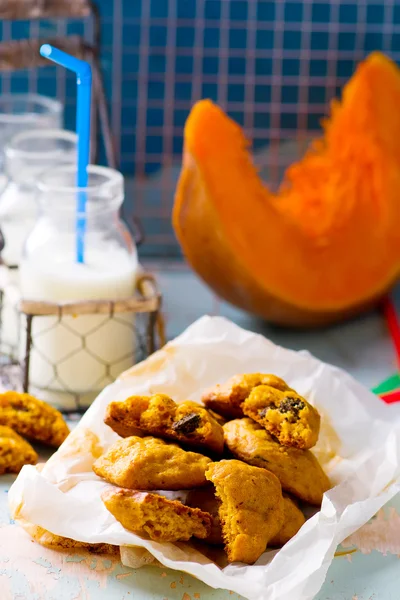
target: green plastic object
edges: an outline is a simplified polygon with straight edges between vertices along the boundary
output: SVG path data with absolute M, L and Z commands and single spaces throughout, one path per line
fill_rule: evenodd
M 376 387 L 372 390 L 375 394 L 379 395 L 383 394 L 388 393 L 397 389 L 400 389 L 400 373 L 396 373 L 387 379 L 382 382 Z

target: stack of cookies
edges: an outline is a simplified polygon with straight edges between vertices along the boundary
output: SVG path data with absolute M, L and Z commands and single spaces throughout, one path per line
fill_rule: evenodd
M 39 456 L 29 442 L 25 439 L 54 447 L 59 447 L 69 434 L 69 430 L 60 412 L 47 404 L 28 394 L 10 391 L 0 394 L 0 475 L 7 473 L 18 473 L 25 464 L 36 464 Z
M 107 408 L 104 422 L 122 437 L 94 462 L 93 471 L 112 485 L 103 492 L 102 499 L 106 507 L 127 530 L 159 542 L 177 542 L 197 538 L 209 544 L 224 546 L 228 561 L 253 564 L 268 547 L 281 547 L 296 534 L 305 520 L 297 501 L 319 506 L 324 492 L 330 488 L 330 482 L 310 449 L 318 440 L 320 417 L 316 409 L 278 377 L 268 374 L 238 375 L 204 394 L 202 406 L 190 400 L 177 405 L 168 395 L 132 396 L 122 402 L 111 402 Z M 164 491 L 182 491 L 182 501 L 169 499 Z

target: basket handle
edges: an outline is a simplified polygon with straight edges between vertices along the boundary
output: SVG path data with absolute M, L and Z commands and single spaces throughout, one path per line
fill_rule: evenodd
M 166 337 L 165 320 L 161 311 L 162 297 L 155 277 L 148 273 L 144 273 L 138 277 L 137 284 L 137 288 L 142 297 L 146 299 L 157 297 L 158 301 L 158 310 L 156 311 L 155 322 L 156 331 L 159 342 L 159 348 L 163 347 L 166 343 Z

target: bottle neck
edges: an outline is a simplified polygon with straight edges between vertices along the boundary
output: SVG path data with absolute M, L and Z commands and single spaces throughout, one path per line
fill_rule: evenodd
M 74 211 L 54 211 L 44 210 L 39 217 L 26 242 L 24 256 L 34 261 L 43 261 L 56 259 L 66 263 L 74 262 L 78 251 L 78 244 L 80 227 Z M 119 217 L 118 211 L 114 206 L 108 209 L 88 214 L 83 229 L 83 242 L 85 250 L 85 256 L 95 260 L 100 256 L 115 256 L 117 261 L 132 260 L 128 257 L 136 257 L 136 249 L 135 244 L 128 230 Z
M 119 206 L 112 206 L 98 211 L 88 211 L 85 215 L 85 221 L 86 231 L 103 231 L 112 230 L 120 225 Z M 39 211 L 39 219 L 45 221 L 54 228 L 64 231 L 70 231 L 74 233 L 78 216 L 77 211 L 71 208 L 71 210 L 59 210 L 52 208 L 40 206 Z
M 35 129 L 15 135 L 6 146 L 4 153 L 5 172 L 10 180 L 23 187 L 34 188 L 43 173 L 48 172 L 53 172 L 58 165 L 76 165 L 76 149 L 77 141 L 76 134 L 70 131 L 55 129 L 45 129 L 40 131 Z
M 120 224 L 119 213 L 123 200 L 123 187 L 116 187 L 105 193 L 89 191 L 85 193 L 76 188 L 72 190 L 54 189 L 43 192 L 38 190 L 36 197 L 39 210 L 39 218 L 43 219 L 52 224 L 52 226 L 61 230 L 74 232 L 77 220 L 81 215 L 84 219 L 87 231 L 106 231 L 115 229 Z M 77 212 L 82 205 L 82 201 L 84 205 L 84 211 L 82 215 Z
M 61 165 L 42 173 L 38 181 L 36 198 L 39 209 L 39 217 L 37 225 L 30 240 L 35 239 L 34 245 L 41 245 L 39 237 L 44 237 L 54 243 L 58 235 L 63 237 L 64 243 L 73 246 L 75 237 L 79 235 L 79 231 L 84 231 L 88 244 L 92 247 L 118 246 L 128 248 L 125 239 L 125 229 L 119 217 L 119 211 L 124 198 L 123 176 L 117 171 L 104 167 L 89 165 L 88 170 L 88 184 L 86 188 L 76 188 L 77 174 L 75 165 Z

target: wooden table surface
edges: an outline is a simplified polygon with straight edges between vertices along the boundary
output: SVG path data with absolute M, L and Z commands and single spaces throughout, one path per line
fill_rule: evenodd
M 0 600 L 234 600 L 240 597 L 227 591 L 213 590 L 185 574 L 155 567 L 144 567 L 136 571 L 123 566 L 115 557 L 94 556 L 87 553 L 66 552 L 60 553 L 45 549 L 30 540 L 29 536 L 10 521 L 7 504 L 7 492 L 13 480 L 10 476 L 0 478 Z M 268 326 L 255 320 L 217 300 L 196 278 L 180 265 L 153 265 L 157 272 L 164 296 L 168 337 L 173 338 L 194 320 L 204 314 L 222 314 L 244 327 L 261 333 L 275 342 L 294 349 L 307 349 L 319 358 L 344 368 L 367 386 L 372 387 L 393 373 L 396 369 L 392 347 L 383 322 L 379 314 L 370 314 L 357 320 L 321 331 L 305 332 L 294 332 Z M 400 600 L 400 494 L 379 514 L 379 528 L 367 525 L 351 542 L 356 545 L 340 550 L 329 569 L 325 584 L 314 600 Z

